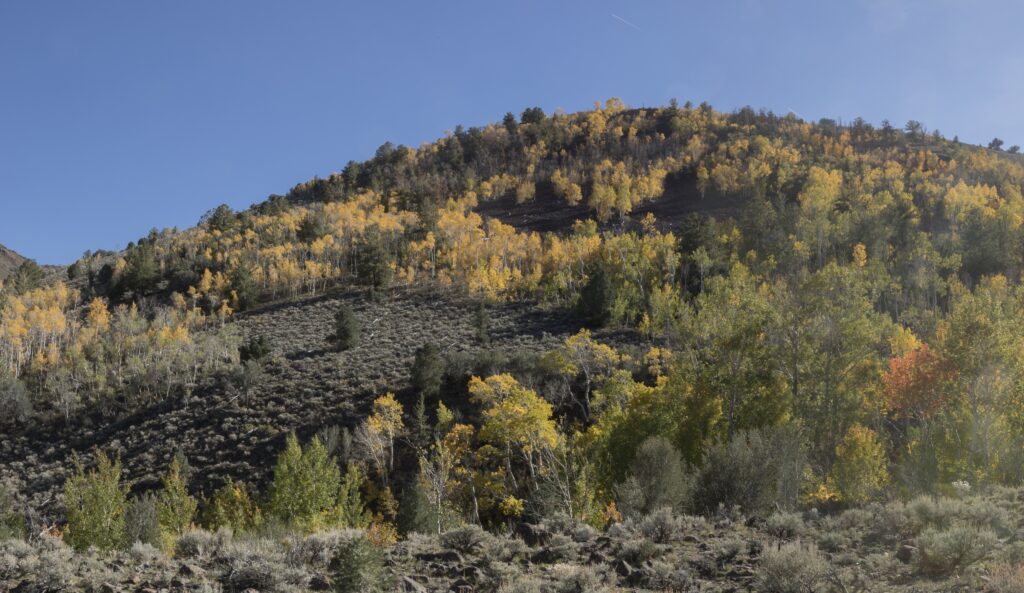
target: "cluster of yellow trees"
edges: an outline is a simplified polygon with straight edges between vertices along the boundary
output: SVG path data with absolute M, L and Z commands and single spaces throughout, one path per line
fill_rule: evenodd
M 142 315 L 135 304 L 121 304 L 111 309 L 102 297 L 83 300 L 79 291 L 62 282 L 7 297 L 0 311 L 0 378 L 6 379 L 4 391 L 13 391 L 15 385 L 26 386 L 30 396 L 27 401 L 5 402 L 5 405 L 31 406 L 38 412 L 59 411 L 67 421 L 81 405 L 112 407 L 120 396 L 132 406 L 159 401 L 175 394 L 187 395 L 197 386 L 207 372 L 238 357 L 229 331 L 197 331 L 210 326 L 210 319 L 179 294 L 174 305 L 160 308 L 150 316 Z M 19 409 L 10 418 L 24 418 L 31 410 Z

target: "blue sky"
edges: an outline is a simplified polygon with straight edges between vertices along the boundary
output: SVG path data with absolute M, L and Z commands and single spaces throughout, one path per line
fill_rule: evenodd
M 747 105 L 816 120 L 823 117 L 902 123 L 914 118 L 950 136 L 981 144 L 998 135 L 1009 144 L 1024 144 L 1024 119 L 1019 108 L 1024 87 L 1024 49 L 1018 39 L 1024 4 L 1018 1 L 876 0 L 556 1 L 492 2 L 447 0 L 394 2 L 211 0 L 65 2 L 12 0 L 0 3 L 0 242 L 43 263 L 68 263 L 87 249 L 118 249 L 155 227 L 189 227 L 208 209 L 224 202 L 240 209 L 306 179 L 341 169 L 347 160 L 368 158 L 384 140 L 416 146 L 460 125 L 480 125 L 532 105 L 575 112 L 614 95 L 635 106 L 665 104 L 672 96 L 729 110 Z

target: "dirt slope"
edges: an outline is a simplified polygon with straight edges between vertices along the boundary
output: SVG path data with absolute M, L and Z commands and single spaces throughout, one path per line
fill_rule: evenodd
M 25 260 L 25 258 L 0 244 L 0 280 L 7 278 Z

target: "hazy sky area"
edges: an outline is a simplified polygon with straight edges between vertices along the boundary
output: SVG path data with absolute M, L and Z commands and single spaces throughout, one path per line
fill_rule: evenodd
M 224 202 L 241 209 L 313 176 L 340 170 L 349 159 L 367 159 L 384 140 L 418 147 L 460 124 L 482 125 L 532 105 L 575 112 L 614 95 L 632 106 L 663 105 L 673 97 L 729 110 L 748 105 L 815 120 L 825 117 L 847 120 L 860 116 L 875 124 L 886 118 L 901 126 L 910 118 L 967 142 L 986 143 L 996 135 L 1010 144 L 1023 144 L 1024 47 L 1020 41 L 1024 1 L 774 0 L 495 2 L 441 0 L 432 2 L 226 1 L 36 1 L 0 3 L 0 243 L 45 263 L 69 263 L 88 249 L 119 249 L 156 227 L 191 227 L 207 209 Z

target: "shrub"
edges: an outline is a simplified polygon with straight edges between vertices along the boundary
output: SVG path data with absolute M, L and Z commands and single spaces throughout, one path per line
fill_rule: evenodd
M 850 504 L 863 504 L 875 496 L 888 481 L 889 477 L 886 467 L 886 456 L 884 448 L 874 431 L 860 425 L 852 425 L 836 449 L 836 458 L 830 476 L 838 491 L 841 501 Z
M 991 530 L 970 526 L 956 526 L 945 530 L 930 528 L 921 533 L 917 540 L 919 551 L 919 566 L 923 573 L 938 575 L 950 574 L 958 569 L 968 566 L 983 559 L 996 546 L 997 536 Z
M 258 336 L 253 336 L 246 342 L 239 347 L 239 356 L 240 362 L 244 363 L 250 361 L 260 362 L 269 357 L 272 351 L 269 341 L 263 334 Z
M 65 538 L 71 546 L 78 550 L 83 550 L 93 545 L 100 549 L 113 549 L 125 546 L 127 537 L 125 519 L 127 504 L 127 487 L 121 483 L 121 460 L 112 461 L 102 452 L 96 451 L 97 467 L 86 472 L 80 460 L 75 458 L 76 474 L 65 482 L 64 496 L 67 519 L 67 531 Z
M 827 577 L 829 566 L 822 554 L 815 547 L 796 542 L 791 542 L 764 551 L 758 573 L 759 591 L 766 593 L 807 593 L 813 591 Z
M 356 346 L 359 341 L 361 332 L 360 323 L 353 310 L 347 306 L 342 306 L 336 314 L 334 322 L 334 332 L 329 339 L 338 349 L 344 351 Z
M 270 488 L 269 509 L 271 515 L 286 524 L 302 526 L 308 528 L 316 526 L 317 521 L 334 507 L 341 484 L 340 472 L 336 463 L 327 453 L 319 438 L 315 438 L 305 449 L 301 447 L 295 434 L 291 433 L 287 439 L 285 449 L 278 458 Z
M 280 579 L 277 569 L 261 558 L 250 558 L 233 567 L 226 577 L 226 583 L 232 591 L 246 591 L 250 590 L 265 591 L 272 591 L 276 589 Z
M 260 509 L 252 499 L 243 483 L 235 482 L 230 478 L 221 488 L 216 491 L 211 500 L 206 503 L 204 513 L 204 523 L 209 529 L 216 530 L 223 527 L 230 528 L 233 532 L 240 533 L 260 526 L 263 521 Z
M 488 534 L 478 525 L 473 524 L 447 531 L 440 536 L 442 545 L 446 547 L 463 553 L 467 553 L 475 551 L 488 539 Z
M 208 531 L 197 529 L 188 531 L 180 536 L 175 543 L 175 556 L 179 558 L 190 559 L 200 558 L 212 555 L 214 551 L 220 547 L 222 543 L 216 535 Z
M 988 573 L 988 579 L 984 591 L 987 593 L 1020 593 L 1024 592 L 1024 565 L 1011 563 L 1000 563 L 993 566 Z
M 768 517 L 765 526 L 765 531 L 776 537 L 787 539 L 791 539 L 800 535 L 804 532 L 805 528 L 803 517 L 799 513 L 787 512 L 777 512 Z
M 685 474 L 681 455 L 665 437 L 656 436 L 646 439 L 637 450 L 629 475 L 626 480 L 614 489 L 619 509 L 628 516 L 642 516 L 664 507 L 681 511 L 688 498 L 692 483 Z
M 19 539 L 25 537 L 25 518 L 16 510 L 13 497 L 2 487 L 0 487 L 0 541 L 8 539 Z
M 716 512 L 721 505 L 730 508 L 737 506 L 747 513 L 761 512 L 777 508 L 792 508 L 796 503 L 805 463 L 805 456 L 800 433 L 792 427 L 783 426 L 771 429 L 743 431 L 736 434 L 731 442 L 708 446 L 693 490 L 692 503 L 694 510 L 708 514 Z
M 555 581 L 553 590 L 557 593 L 603 593 L 610 590 L 605 584 L 605 576 L 598 571 L 597 567 L 589 566 L 573 566 L 561 564 L 563 565 L 555 565 L 552 571 Z
M 140 543 L 155 546 L 161 546 L 160 527 L 157 506 L 157 497 L 151 493 L 145 493 L 131 501 L 127 508 L 126 523 L 127 542 L 131 544 Z
M 344 593 L 370 593 L 387 590 L 389 585 L 385 572 L 384 554 L 380 548 L 373 545 L 365 536 L 361 535 L 339 543 L 331 568 L 336 574 L 335 586 L 337 591 Z
M 662 508 L 651 513 L 642 520 L 639 527 L 640 532 L 646 537 L 657 543 L 669 543 L 682 529 L 681 523 L 675 516 L 670 508 Z
M 1008 511 L 989 500 L 978 498 L 963 500 L 944 498 L 934 499 L 926 497 L 918 497 L 906 505 L 906 513 L 914 533 L 919 533 L 929 527 L 944 529 L 960 524 L 986 528 L 1007 536 L 1012 529 L 1013 522 Z

